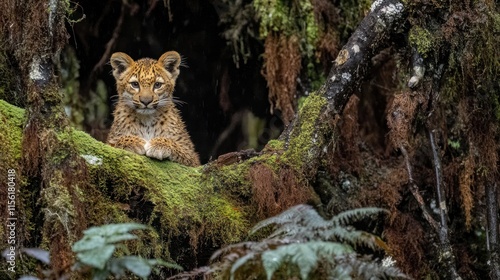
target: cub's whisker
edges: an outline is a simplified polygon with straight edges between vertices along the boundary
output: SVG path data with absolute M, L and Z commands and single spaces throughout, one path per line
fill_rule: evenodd
M 172 97 L 171 99 L 174 104 L 181 106 L 185 104 L 187 104 L 187 102 L 181 100 L 177 97 Z

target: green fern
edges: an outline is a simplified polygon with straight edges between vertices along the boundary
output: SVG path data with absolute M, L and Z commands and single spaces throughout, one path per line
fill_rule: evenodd
M 300 272 L 301 279 L 308 279 L 309 275 L 317 266 L 320 259 L 332 258 L 345 255 L 353 252 L 352 248 L 339 243 L 329 242 L 310 242 L 304 243 L 291 244 L 277 248 L 276 250 L 270 250 L 262 253 L 261 259 L 268 279 L 271 279 L 275 272 L 283 266 L 288 264 L 297 265 Z
M 134 234 L 129 233 L 129 231 L 147 229 L 145 225 L 134 223 L 124 223 L 120 224 L 110 224 L 96 227 L 92 227 L 84 231 L 84 237 L 80 240 L 73 244 L 72 249 L 76 254 L 77 262 L 74 267 L 79 269 L 88 268 L 92 271 L 93 280 L 108 279 L 109 276 L 113 276 L 118 279 L 126 275 L 127 270 L 133 274 L 143 279 L 147 279 L 150 275 L 155 267 L 160 266 L 174 269 L 183 270 L 177 264 L 166 262 L 160 259 L 147 259 L 137 256 L 130 256 L 112 257 L 117 247 L 121 247 L 126 250 L 126 247 L 116 243 L 139 238 Z
M 274 226 L 274 230 L 268 238 L 291 238 L 301 240 L 315 240 L 341 242 L 346 243 L 355 247 L 364 246 L 374 250 L 382 244 L 380 239 L 376 236 L 370 233 L 364 231 L 360 231 L 351 226 L 353 223 L 358 222 L 371 216 L 386 212 L 386 210 L 379 208 L 362 208 L 350 210 L 341 213 L 328 220 L 323 219 L 312 206 L 306 205 L 297 205 L 279 215 L 260 222 L 250 231 L 252 235 L 270 226 Z
M 408 278 L 400 270 L 394 267 L 385 267 L 377 260 L 370 256 L 358 253 L 354 250 L 360 247 L 383 253 L 387 248 L 384 242 L 377 236 L 371 233 L 357 229 L 354 224 L 361 222 L 370 217 L 386 212 L 386 210 L 375 208 L 361 208 L 343 212 L 328 220 L 321 217 L 313 207 L 306 205 L 298 205 L 278 215 L 258 223 L 251 231 L 251 235 L 271 232 L 267 238 L 257 242 L 244 242 L 228 246 L 217 251 L 212 257 L 210 266 L 199 270 L 178 275 L 170 279 L 191 279 L 202 276 L 212 279 L 299 279 L 404 279 Z

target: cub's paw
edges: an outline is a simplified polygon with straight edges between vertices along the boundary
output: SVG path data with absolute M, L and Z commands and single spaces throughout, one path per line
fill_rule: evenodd
M 144 155 L 146 152 L 146 148 L 145 150 L 144 146 L 147 142 L 143 139 L 135 136 L 124 136 L 119 139 L 114 146 L 140 155 Z
M 134 153 L 141 155 L 143 155 L 147 152 L 146 151 L 142 145 L 130 145 L 132 146 L 124 147 L 122 148 L 124 149 Z
M 171 144 L 169 139 L 161 138 L 153 138 L 151 141 L 147 142 L 145 146 L 144 147 L 146 151 L 146 156 L 153 158 L 155 158 L 161 160 L 169 158 L 171 158 L 172 154 L 172 151 L 170 147 Z

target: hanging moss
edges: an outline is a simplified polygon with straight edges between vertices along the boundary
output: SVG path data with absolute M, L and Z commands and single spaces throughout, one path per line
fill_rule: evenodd
M 347 40 L 351 34 L 368 12 L 372 3 L 372 0 L 345 0 L 339 2 L 339 6 L 342 19 L 339 21 L 339 25 L 338 30 L 340 30 L 342 40 Z
M 418 52 L 423 58 L 427 58 L 433 52 L 437 49 L 435 41 L 430 31 L 418 26 L 413 26 L 409 33 L 409 37 L 410 45 L 415 46 Z
M 289 37 L 293 35 L 300 38 L 301 45 L 301 51 L 306 57 L 312 58 L 318 42 L 319 34 L 319 27 L 316 21 L 312 4 L 309 0 L 288 1 L 284 0 L 256 0 L 253 2 L 260 25 L 259 33 L 261 38 L 267 38 L 268 34 L 272 32 L 277 32 Z

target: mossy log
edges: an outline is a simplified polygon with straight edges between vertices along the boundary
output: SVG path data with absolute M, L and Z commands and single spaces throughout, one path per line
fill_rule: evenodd
M 242 240 L 252 224 L 269 215 L 275 214 L 295 204 L 314 200 L 314 192 L 295 169 L 286 166 L 291 160 L 290 155 L 282 153 L 283 144 L 279 141 L 272 141 L 266 153 L 243 161 L 237 159 L 230 163 L 219 160 L 197 168 L 188 167 L 169 161 L 159 161 L 111 147 L 94 139 L 86 133 L 70 128 L 55 134 L 60 141 L 74 145 L 79 156 L 85 160 L 88 182 L 79 182 L 67 177 L 73 187 L 71 192 L 61 182 L 63 178 L 53 178 L 51 185 L 39 190 L 26 189 L 31 178 L 21 176 L 21 150 L 24 110 L 0 100 L 0 126 L 5 133 L 0 137 L 5 148 L 0 157 L 0 169 L 5 170 L 13 169 L 18 174 L 16 180 L 19 191 L 17 214 L 20 226 L 17 234 L 25 237 L 38 235 L 37 230 L 43 230 L 39 218 L 52 220 L 67 232 L 66 242 L 73 242 L 79 239 L 81 233 L 71 231 L 75 223 L 84 222 L 87 226 L 134 221 L 150 225 L 153 229 L 142 234 L 139 242 L 132 245 L 132 252 L 144 256 L 174 260 L 188 267 L 196 265 L 196 253 L 203 254 L 203 250 Z M 265 193 L 256 194 L 255 189 L 285 185 L 283 181 L 291 182 L 276 200 L 266 201 L 269 197 Z M 24 238 L 20 241 L 22 247 L 37 246 L 48 249 L 53 245 L 53 240 L 44 239 L 38 242 Z M 30 262 L 18 265 L 25 268 L 25 274 L 32 268 Z M 85 216 L 85 221 L 77 221 L 77 212 Z M 50 201 L 51 205 L 39 205 L 40 201 Z M 79 201 L 78 205 L 73 204 L 71 199 Z M 64 158 L 52 158 L 57 162 Z M 1 217 L 4 223 L 7 217 Z
M 168 161 L 158 161 L 113 148 L 65 125 L 44 122 L 42 129 L 33 126 L 33 113 L 27 112 L 0 100 L 0 129 L 5 132 L 0 136 L 5 152 L 0 153 L 0 170 L 15 169 L 19 174 L 16 180 L 19 189 L 16 207 L 19 225 L 17 232 L 18 247 L 37 246 L 57 253 L 57 248 L 67 251 L 71 244 L 80 238 L 82 229 L 94 225 L 134 221 L 150 225 L 153 229 L 142 233 L 138 242 L 130 244 L 132 253 L 148 257 L 171 259 L 188 268 L 198 265 L 195 261 L 215 247 L 242 240 L 252 223 L 279 212 L 295 204 L 307 202 L 319 203 L 318 196 L 311 186 L 319 167 L 331 158 L 337 139 L 335 132 L 338 116 L 345 106 L 354 88 L 364 77 L 370 66 L 370 59 L 376 52 L 390 43 L 388 36 L 403 16 L 403 6 L 397 1 L 376 1 L 372 7 L 372 11 L 363 21 L 339 55 L 324 87 L 307 98 L 300 110 L 279 139 L 269 142 L 261 153 L 235 152 L 198 168 L 187 167 Z M 30 150 L 22 147 L 43 147 L 50 150 L 41 165 L 37 163 L 38 158 L 30 158 Z M 37 177 L 30 177 L 29 166 L 44 166 L 38 188 L 27 188 L 36 184 Z M 24 261 L 18 264 L 17 273 L 26 273 L 33 269 L 33 262 Z M 35 141 L 42 141 L 39 146 L 25 144 L 31 128 L 38 133 Z M 68 264 L 70 260 L 64 259 L 57 264 Z M 1 215 L 2 223 L 6 222 L 7 216 Z M 61 106 L 54 102 L 51 106 Z M 24 170 L 27 162 L 28 170 Z

